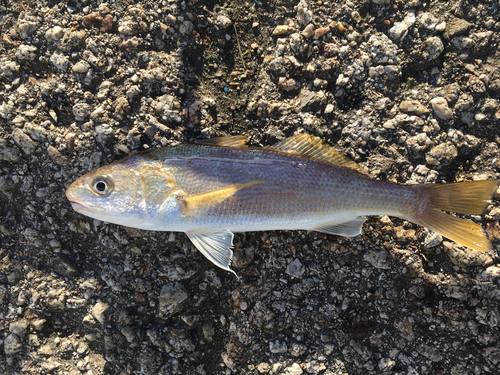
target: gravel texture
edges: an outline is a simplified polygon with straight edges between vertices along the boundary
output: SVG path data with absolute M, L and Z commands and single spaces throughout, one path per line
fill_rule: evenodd
M 0 6 L 0 348 L 0 373 L 5 374 L 492 374 L 500 373 L 500 266 L 500 189 L 479 220 L 495 246 L 491 253 L 478 253 L 460 247 L 414 224 L 387 217 L 369 218 L 362 234 L 352 239 L 301 231 L 248 233 L 235 236 L 234 267 L 241 279 L 214 267 L 195 249 L 184 234 L 143 232 L 97 221 L 75 213 L 64 196 L 65 188 L 80 175 L 133 152 L 220 135 L 249 134 L 253 146 L 268 146 L 299 131 L 316 135 L 368 169 L 373 177 L 402 183 L 427 183 L 500 178 L 500 54 L 498 50 L 500 25 L 498 1 L 419 1 L 367 0 L 275 1 L 255 0 L 222 2 L 201 0 L 127 1 L 5 1 Z

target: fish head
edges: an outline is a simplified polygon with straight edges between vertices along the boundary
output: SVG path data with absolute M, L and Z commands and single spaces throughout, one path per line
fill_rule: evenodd
M 158 162 L 138 157 L 129 157 L 131 158 L 102 167 L 84 175 L 72 183 L 66 190 L 66 197 L 71 203 L 74 210 L 82 214 L 99 220 L 121 225 L 137 228 L 147 229 L 152 217 L 156 215 L 163 205 L 166 199 L 171 198 L 176 188 L 171 174 Z

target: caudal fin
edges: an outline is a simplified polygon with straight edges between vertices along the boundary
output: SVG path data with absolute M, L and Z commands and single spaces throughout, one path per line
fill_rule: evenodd
M 491 249 L 491 243 L 485 235 L 481 226 L 469 220 L 459 218 L 441 211 L 447 211 L 464 214 L 482 214 L 487 204 L 486 200 L 490 200 L 500 181 L 476 181 L 474 182 L 467 182 L 437 185 L 423 185 L 415 186 L 414 188 L 423 192 L 424 197 L 427 193 L 430 199 L 428 204 L 414 216 L 409 218 L 409 220 L 423 226 L 448 238 L 462 245 L 476 250 L 487 251 Z

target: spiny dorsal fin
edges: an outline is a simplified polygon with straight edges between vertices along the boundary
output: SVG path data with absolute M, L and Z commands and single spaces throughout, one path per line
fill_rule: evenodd
M 368 176 L 370 174 L 356 163 L 335 151 L 334 149 L 324 143 L 316 137 L 306 134 L 298 134 L 284 140 L 270 147 L 271 148 L 300 155 L 308 158 L 331 163 L 337 165 L 344 166 L 357 171 Z
M 238 135 L 236 136 L 231 136 L 217 137 L 208 139 L 196 140 L 195 143 L 200 145 L 213 146 L 225 147 L 236 148 L 246 148 L 246 142 L 248 141 L 249 137 L 242 135 Z

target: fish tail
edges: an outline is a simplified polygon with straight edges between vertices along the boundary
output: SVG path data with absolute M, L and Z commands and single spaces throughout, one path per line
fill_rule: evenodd
M 499 181 L 475 181 L 440 185 L 428 184 L 415 186 L 414 189 L 421 191 L 422 197 L 426 197 L 419 210 L 407 219 L 413 222 L 421 225 L 454 241 L 461 245 L 480 251 L 487 251 L 491 249 L 491 244 L 484 232 L 481 226 L 472 221 L 453 216 L 441 211 L 448 211 L 463 214 L 482 214 L 487 204 L 487 200 L 491 199 L 494 192 L 498 185 Z

